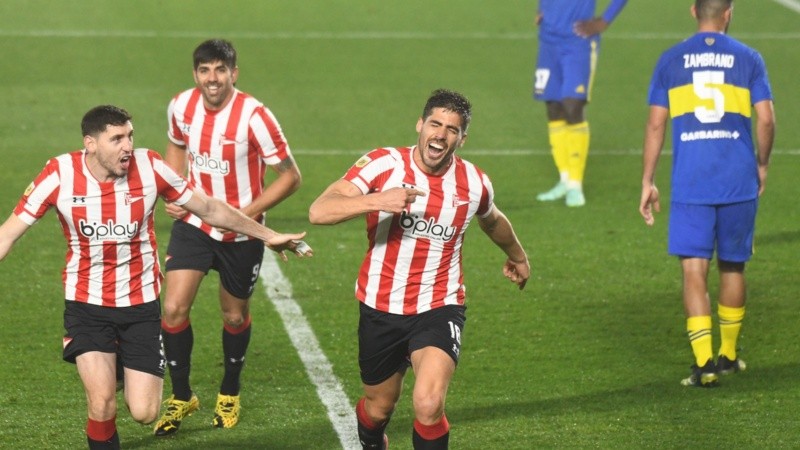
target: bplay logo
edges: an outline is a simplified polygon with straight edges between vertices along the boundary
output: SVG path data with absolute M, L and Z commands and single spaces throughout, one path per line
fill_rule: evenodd
M 92 240 L 102 240 L 125 241 L 132 240 L 134 236 L 138 233 L 138 223 L 117 224 L 110 220 L 105 224 L 97 222 L 88 222 L 82 219 L 79 222 L 79 230 L 82 235 Z
M 443 241 L 450 241 L 453 237 L 456 231 L 455 227 L 441 225 L 435 222 L 433 218 L 429 218 L 427 221 L 413 214 L 408 214 L 404 210 L 400 217 L 400 226 L 404 229 L 411 232 L 411 235 L 418 236 L 422 236 L 431 239 Z
M 229 162 L 216 158 L 214 158 L 208 155 L 203 155 L 191 152 L 191 157 L 193 166 L 202 172 L 210 173 L 214 173 L 222 175 L 227 175 L 230 171 Z

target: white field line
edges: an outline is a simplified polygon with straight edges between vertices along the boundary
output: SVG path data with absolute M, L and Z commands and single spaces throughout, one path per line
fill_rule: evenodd
M 515 41 L 536 39 L 536 32 L 499 33 L 495 32 L 452 32 L 444 33 L 375 31 L 351 32 L 262 32 L 228 31 L 215 33 L 230 39 L 249 40 L 439 40 L 443 39 L 466 40 L 504 40 Z M 0 29 L 0 37 L 61 38 L 113 38 L 204 39 L 214 32 L 185 32 L 145 30 L 61 30 L 54 29 L 25 30 Z M 680 33 L 635 32 L 623 33 L 611 32 L 603 36 L 605 39 L 624 40 L 681 40 L 686 38 L 686 34 Z M 800 40 L 800 32 L 738 32 L 731 35 L 737 38 L 745 40 L 751 39 L 772 40 Z M 791 9 L 800 8 L 800 4 L 795 0 L 775 0 Z
M 773 0 L 777 3 L 782 5 L 791 10 L 800 14 L 800 1 L 796 0 Z
M 267 295 L 279 314 L 292 343 L 296 349 L 310 379 L 316 388 L 318 396 L 327 409 L 328 416 L 344 450 L 360 450 L 361 446 L 356 433 L 356 420 L 354 408 L 344 392 L 339 380 L 334 374 L 331 364 L 320 348 L 318 340 L 306 319 L 301 308 L 293 298 L 292 284 L 284 275 L 273 252 L 266 249 L 260 272 L 261 280 Z

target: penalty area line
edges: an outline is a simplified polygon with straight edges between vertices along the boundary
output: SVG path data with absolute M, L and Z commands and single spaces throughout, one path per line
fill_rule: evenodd
M 305 317 L 300 306 L 293 298 L 292 284 L 283 274 L 278 264 L 278 260 L 273 252 L 267 249 L 264 254 L 260 273 L 262 284 L 267 295 L 279 314 L 286 331 L 301 360 L 310 379 L 316 389 L 318 396 L 327 409 L 328 416 L 344 450 L 362 449 L 355 430 L 357 421 L 354 410 L 347 397 L 338 378 L 334 375 L 332 366 L 320 348 L 318 340 Z

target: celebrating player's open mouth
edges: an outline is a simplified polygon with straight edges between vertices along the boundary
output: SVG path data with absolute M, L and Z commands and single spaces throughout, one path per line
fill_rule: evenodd
M 130 164 L 130 160 L 132 156 L 129 152 L 128 154 L 124 155 L 120 160 L 121 165 L 124 172 L 127 172 L 129 168 Z

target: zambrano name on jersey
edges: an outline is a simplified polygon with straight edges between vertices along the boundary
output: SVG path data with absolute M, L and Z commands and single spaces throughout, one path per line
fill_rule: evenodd
M 734 54 L 722 54 L 710 52 L 706 52 L 704 53 L 700 53 L 684 54 L 684 68 L 703 68 L 708 67 L 733 68 L 735 60 Z

